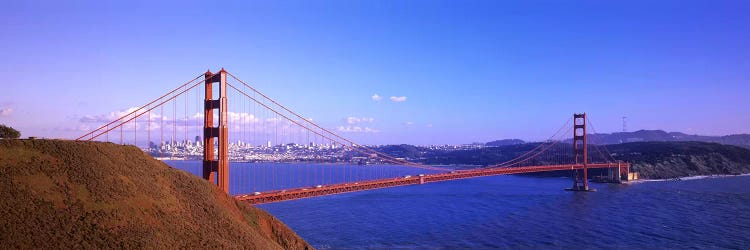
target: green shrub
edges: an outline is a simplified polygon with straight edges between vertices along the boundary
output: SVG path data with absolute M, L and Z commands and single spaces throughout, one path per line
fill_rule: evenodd
M 9 127 L 3 124 L 0 124 L 0 138 L 7 139 L 16 139 L 20 137 L 20 132 L 11 127 Z

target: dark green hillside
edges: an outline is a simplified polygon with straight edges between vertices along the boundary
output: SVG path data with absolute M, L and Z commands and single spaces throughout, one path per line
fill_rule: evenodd
M 735 146 L 701 142 L 638 142 L 621 144 L 608 145 L 610 152 L 618 159 L 634 163 L 633 169 L 641 174 L 643 178 L 660 179 L 699 175 L 734 174 L 750 173 L 750 149 Z
M 724 175 L 750 173 L 750 149 L 736 146 L 702 142 L 685 142 L 673 141 L 671 142 L 638 142 L 608 145 L 606 146 L 616 159 L 633 163 L 633 170 L 640 172 L 642 178 L 672 178 L 699 175 Z M 388 146 L 387 152 L 395 156 L 434 165 L 473 165 L 486 166 L 510 160 L 523 154 L 539 145 L 538 143 L 526 143 L 524 144 L 478 148 L 463 150 L 437 150 L 406 145 Z M 573 162 L 572 158 L 568 159 L 562 159 L 558 162 L 541 161 L 532 163 L 538 165 L 568 163 Z M 538 175 L 569 175 L 566 173 L 543 173 Z M 589 151 L 597 157 L 595 149 L 590 148 Z M 594 169 L 593 174 L 601 174 Z

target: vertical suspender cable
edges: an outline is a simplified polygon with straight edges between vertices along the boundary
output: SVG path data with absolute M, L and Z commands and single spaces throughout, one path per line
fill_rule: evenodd
M 134 122 L 134 139 L 133 146 L 134 144 L 137 148 L 138 147 L 137 140 L 137 118 L 136 113 L 132 114 L 134 115 L 133 124 Z
M 163 152 L 164 144 L 164 139 L 163 135 L 164 131 L 164 124 L 163 126 L 164 120 L 164 107 L 162 104 L 160 107 L 161 111 L 160 118 L 160 138 L 159 149 L 160 157 L 163 158 L 164 156 Z

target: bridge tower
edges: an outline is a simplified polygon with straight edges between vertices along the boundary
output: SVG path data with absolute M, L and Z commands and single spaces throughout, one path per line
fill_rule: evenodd
M 573 125 L 574 131 L 573 140 L 575 163 L 577 165 L 583 165 L 583 170 L 574 170 L 574 178 L 573 187 L 568 190 L 577 191 L 589 191 L 587 167 L 588 167 L 587 140 L 586 117 L 586 112 L 581 114 L 574 114 Z
M 223 191 L 229 193 L 229 167 L 228 154 L 227 95 L 227 83 L 226 81 L 227 73 L 223 68 L 215 74 L 208 71 L 204 74 L 205 80 L 204 119 L 203 147 L 204 145 L 203 160 L 203 178 L 212 182 L 216 181 L 219 188 Z M 218 99 L 213 99 L 213 83 L 218 83 Z M 214 110 L 218 108 L 218 126 L 214 128 Z M 217 140 L 218 150 L 216 150 L 219 155 L 215 155 L 215 139 Z

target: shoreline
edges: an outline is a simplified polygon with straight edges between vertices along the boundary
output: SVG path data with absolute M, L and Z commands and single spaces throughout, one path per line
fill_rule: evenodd
M 626 182 L 629 183 L 633 184 L 640 183 L 653 182 L 676 181 L 687 181 L 707 179 L 718 178 L 737 177 L 746 176 L 750 176 L 750 173 L 744 173 L 746 174 L 732 175 L 727 174 L 711 175 L 702 175 L 692 176 L 680 177 L 668 179 L 642 179 Z

